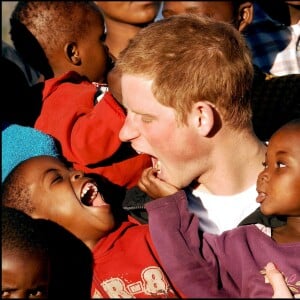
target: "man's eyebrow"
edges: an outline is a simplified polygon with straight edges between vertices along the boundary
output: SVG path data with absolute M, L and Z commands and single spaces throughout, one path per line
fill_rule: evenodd
M 154 118 L 156 117 L 152 114 L 146 113 L 140 113 L 139 115 L 146 117 L 149 117 Z

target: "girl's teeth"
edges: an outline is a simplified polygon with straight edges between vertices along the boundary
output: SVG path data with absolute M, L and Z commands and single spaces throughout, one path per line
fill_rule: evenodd
M 94 184 L 90 183 L 87 183 L 84 188 L 81 194 L 81 198 L 83 198 L 87 192 L 91 189 L 93 189 L 93 191 L 92 198 L 93 198 L 97 195 L 98 191 Z

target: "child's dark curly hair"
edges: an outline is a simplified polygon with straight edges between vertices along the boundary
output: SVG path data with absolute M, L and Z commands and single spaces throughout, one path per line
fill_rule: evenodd
M 13 208 L 2 206 L 2 216 L 1 220 L 2 226 L 2 248 L 13 253 L 23 251 L 30 253 L 42 253 L 49 257 L 49 246 L 47 241 L 42 230 L 40 229 L 36 220 L 31 218 L 30 216 L 19 210 Z

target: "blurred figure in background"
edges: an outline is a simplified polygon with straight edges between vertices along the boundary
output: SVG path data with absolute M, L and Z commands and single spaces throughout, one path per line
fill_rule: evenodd
M 106 33 L 105 42 L 109 49 L 110 55 L 114 60 L 118 58 L 119 54 L 127 45 L 129 40 L 141 29 L 154 21 L 161 5 L 161 1 L 94 1 L 102 11 L 105 19 Z
M 247 28 L 245 32 L 245 37 L 252 52 L 254 63 L 265 72 L 270 73 L 274 75 L 281 76 L 289 74 L 300 74 L 300 1 L 291 1 L 275 0 L 264 1 L 254 1 L 254 10 L 253 21 Z

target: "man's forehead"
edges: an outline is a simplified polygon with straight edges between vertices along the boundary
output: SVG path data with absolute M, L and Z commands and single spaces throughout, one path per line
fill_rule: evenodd
M 122 73 L 121 76 L 121 81 L 126 82 L 136 82 L 141 83 L 147 86 L 147 85 L 150 86 L 152 85 L 153 80 L 145 75 L 139 74 Z
M 141 96 L 148 97 L 152 94 L 152 89 L 151 91 L 153 81 L 144 77 L 137 75 L 126 74 L 122 74 L 121 79 L 121 86 L 123 101 L 124 102 L 128 101 L 128 99 L 140 98 L 140 100 L 142 100 Z

